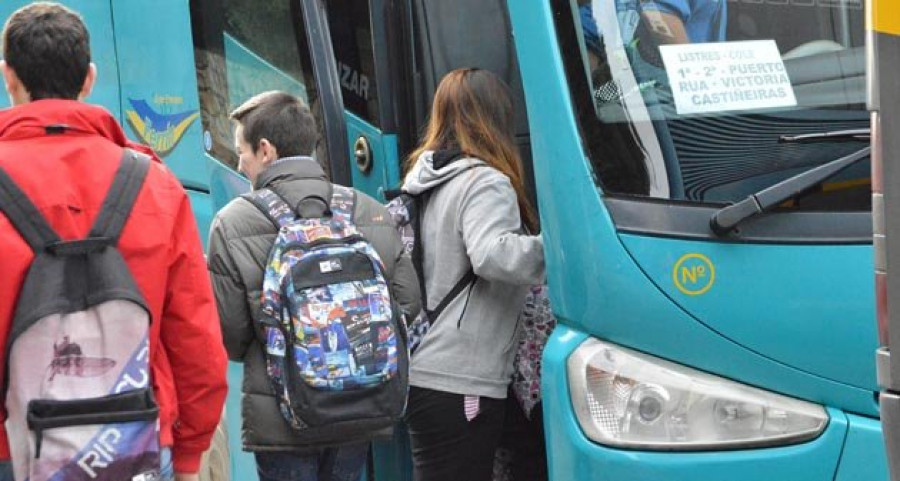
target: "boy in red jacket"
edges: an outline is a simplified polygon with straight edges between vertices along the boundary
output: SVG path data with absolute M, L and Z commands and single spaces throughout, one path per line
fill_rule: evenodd
M 55 3 L 34 3 L 15 12 L 6 23 L 2 35 L 4 61 L 0 65 L 7 90 L 14 107 L 0 113 L 0 168 L 6 171 L 63 239 L 84 238 L 99 212 L 126 146 L 153 155 L 148 148 L 131 144 L 113 116 L 102 108 L 79 102 L 89 94 L 96 78 L 96 68 L 90 61 L 89 35 L 79 15 Z M 201 458 L 220 419 L 226 391 L 226 360 L 215 306 L 198 233 L 186 194 L 175 176 L 155 156 L 118 245 L 151 313 L 150 359 L 154 391 L 159 407 L 164 480 L 196 481 Z M 33 258 L 32 250 L 6 218 L 0 214 L 0 327 L 0 346 L 5 346 L 22 281 Z M 7 438 L 6 430 L 0 428 L 0 459 L 9 459 L 9 444 L 24 441 Z M 6 369 L 4 356 L 0 358 L 0 386 Z M 0 481 L 6 479 L 0 468 Z M 0 416 L 6 417 L 1 405 Z

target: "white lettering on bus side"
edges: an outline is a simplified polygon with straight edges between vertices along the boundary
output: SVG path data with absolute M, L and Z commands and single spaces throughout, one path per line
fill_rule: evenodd
M 341 80 L 340 81 L 343 88 L 354 93 L 365 100 L 369 100 L 369 80 L 367 76 L 359 72 L 350 66 L 341 62 L 338 62 L 338 66 L 340 73 Z

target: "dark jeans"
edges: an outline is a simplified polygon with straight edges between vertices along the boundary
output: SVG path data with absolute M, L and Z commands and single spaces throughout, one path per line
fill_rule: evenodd
M 413 461 L 413 480 L 419 481 L 491 481 L 495 452 L 500 440 L 503 428 L 505 400 L 481 397 L 479 414 L 469 422 L 465 417 L 463 395 L 411 387 L 406 419 L 409 430 Z
M 500 447 L 509 453 L 508 466 L 511 481 L 548 481 L 548 472 L 542 413 L 542 403 L 538 403 L 533 409 L 530 420 L 525 414 L 516 398 L 510 393 L 507 402 L 503 433 L 501 440 Z
M 255 452 L 258 473 L 260 481 L 357 481 L 367 460 L 369 443 L 362 443 L 353 445 L 322 449 L 318 453 L 302 454 L 271 452 Z
M 0 481 L 14 481 L 14 476 L 11 461 L 4 461 L 0 463 Z
M 169 447 L 162 447 L 160 453 L 160 471 L 161 481 L 174 481 L 174 468 L 171 450 Z M 2 481 L 1 477 L 0 481 Z

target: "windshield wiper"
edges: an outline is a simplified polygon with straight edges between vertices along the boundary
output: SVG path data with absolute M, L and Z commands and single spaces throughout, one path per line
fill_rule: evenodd
M 742 222 L 759 214 L 766 212 L 788 200 L 836 175 L 858 161 L 869 156 L 871 151 L 870 145 L 851 154 L 798 174 L 752 195 L 741 201 L 718 210 L 710 220 L 710 228 L 717 236 L 723 236 L 729 233 Z M 811 134 L 819 137 L 807 137 L 810 139 L 847 140 L 843 138 L 836 138 L 832 132 L 832 136 L 825 134 Z
M 791 136 L 787 135 L 783 135 L 779 138 L 779 142 L 790 143 L 808 143 L 828 141 L 870 141 L 871 128 L 864 128 L 862 129 L 855 129 L 816 133 L 795 135 Z

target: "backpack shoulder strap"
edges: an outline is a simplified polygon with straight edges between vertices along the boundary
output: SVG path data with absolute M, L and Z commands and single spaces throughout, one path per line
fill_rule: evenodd
M 355 213 L 355 207 L 357 196 L 357 192 L 355 189 L 336 184 L 332 185 L 332 193 L 330 205 L 332 216 L 339 217 L 343 217 L 353 224 Z
M 427 318 L 431 324 L 437 320 L 437 319 L 450 303 L 464 290 L 471 285 L 478 279 L 472 268 L 470 268 L 457 282 L 433 310 L 426 310 Z
M 410 254 L 411 260 L 417 275 L 422 303 L 422 308 L 428 315 L 430 312 L 427 307 L 428 298 L 424 272 L 424 250 L 421 235 L 421 228 L 422 212 L 424 209 L 424 203 L 422 195 L 416 195 L 404 193 L 406 197 L 403 201 L 406 206 L 409 224 L 412 229 L 413 235 L 413 245 Z M 433 322 L 433 318 L 426 316 L 429 322 Z
M 386 201 L 390 202 L 406 193 L 400 188 L 396 188 L 392 189 L 386 189 L 383 194 L 386 200 Z
M 423 309 L 426 314 L 426 318 L 429 324 L 433 324 L 450 303 L 464 290 L 469 286 L 474 283 L 477 278 L 471 267 L 453 286 L 447 294 L 442 298 L 434 309 L 427 309 L 428 298 L 424 270 L 424 247 L 422 241 L 421 230 L 422 220 L 429 195 L 429 193 L 417 194 L 402 193 L 407 197 L 405 202 L 409 218 L 414 234 L 414 241 L 411 256 L 413 265 L 418 277 L 421 298 L 423 303 Z
M 297 215 L 294 211 L 279 195 L 269 188 L 261 188 L 242 195 L 242 197 L 250 202 L 256 207 L 279 229 L 296 219 Z
M 109 239 L 111 246 L 116 244 L 131 212 L 136 199 L 141 189 L 150 167 L 151 160 L 149 156 L 137 152 L 131 149 L 125 149 L 122 156 L 121 163 L 115 175 L 111 186 L 103 202 L 100 212 L 91 229 L 89 237 L 105 238 Z
M 0 212 L 1 210 L 36 254 L 41 251 L 49 244 L 60 241 L 60 237 L 52 228 L 27 196 L 4 170 L 0 169 Z

